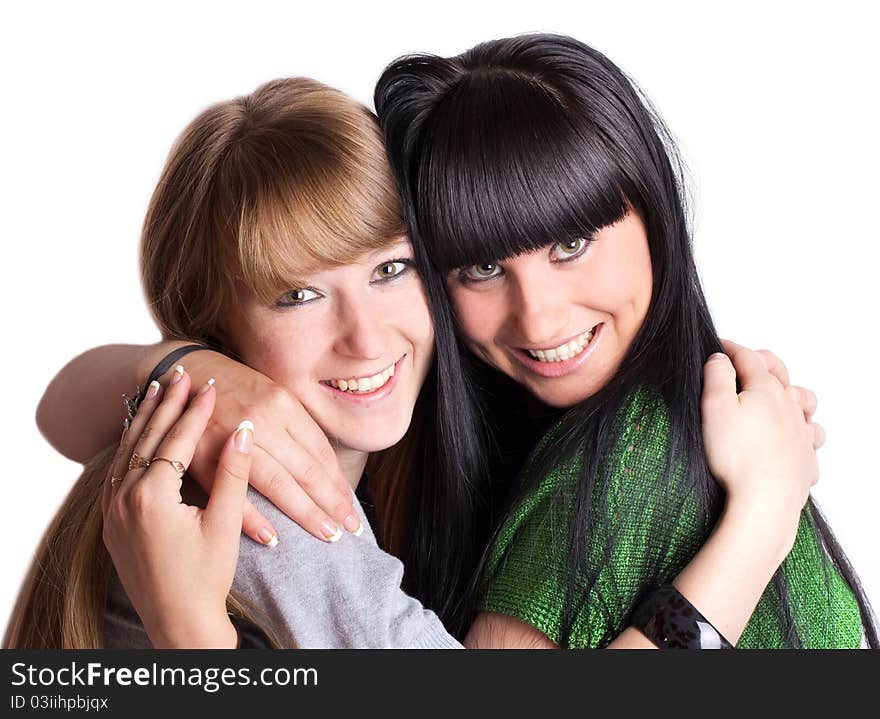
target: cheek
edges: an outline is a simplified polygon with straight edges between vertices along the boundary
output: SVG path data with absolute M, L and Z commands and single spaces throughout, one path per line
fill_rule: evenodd
M 401 322 L 400 326 L 403 333 L 413 345 L 417 352 L 421 354 L 426 363 L 430 360 L 434 345 L 434 332 L 431 318 L 425 295 L 419 284 L 417 291 L 410 293 L 395 306 L 394 312 L 400 316 Z
M 325 332 L 309 330 L 308 323 L 288 321 L 284 313 L 267 318 L 263 317 L 252 319 L 243 334 L 240 355 L 245 364 L 267 376 L 274 381 L 291 389 L 295 389 L 303 382 L 307 380 L 314 360 L 323 350 L 318 347 L 319 338 L 326 336 Z M 303 348 L 308 348 L 308 352 L 303 352 Z
M 463 339 L 472 346 L 487 345 L 491 343 L 501 323 L 499 316 L 501 308 L 495 297 L 491 293 L 469 290 L 458 285 L 450 286 L 448 292 L 456 318 L 459 332 Z
M 591 297 L 597 298 L 594 306 L 618 317 L 622 321 L 640 324 L 646 314 L 652 293 L 652 272 L 649 253 L 646 246 L 623 246 L 619 248 L 626 251 L 610 253 L 592 267 L 589 283 Z

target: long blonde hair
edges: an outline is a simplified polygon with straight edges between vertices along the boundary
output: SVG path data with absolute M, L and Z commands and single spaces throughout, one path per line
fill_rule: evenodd
M 402 210 L 374 116 L 367 109 L 336 90 L 307 78 L 270 81 L 249 95 L 218 104 L 204 111 L 186 128 L 173 147 L 147 210 L 141 241 L 141 272 L 146 299 L 164 338 L 197 340 L 228 352 L 223 329 L 224 311 L 242 290 L 269 302 L 296 284 L 296 278 L 316 270 L 346 264 L 362 254 L 393 245 L 405 232 Z M 109 448 L 89 462 L 47 530 L 20 593 L 3 644 L 8 648 L 100 648 L 111 563 L 102 539 L 101 491 L 115 448 Z M 260 618 L 230 595 L 229 608 L 259 623 Z M 412 453 L 397 448 L 393 456 L 410 457 Z M 400 446 L 416 441 L 412 430 Z M 398 475 L 403 468 L 394 461 L 393 474 Z

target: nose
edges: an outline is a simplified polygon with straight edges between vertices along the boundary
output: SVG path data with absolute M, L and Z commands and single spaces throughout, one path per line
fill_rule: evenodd
M 369 304 L 361 298 L 361 302 L 353 298 L 341 302 L 338 311 L 337 325 L 335 329 L 336 335 L 333 345 L 334 350 L 342 355 L 360 359 L 379 359 L 384 353 L 386 343 L 382 323 L 370 309 Z
M 508 273 L 509 300 L 511 309 L 510 316 L 515 337 L 530 345 L 541 345 L 561 338 L 568 329 L 570 304 L 565 296 L 564 288 L 550 268 L 537 265 L 533 267 L 522 267 L 521 271 Z

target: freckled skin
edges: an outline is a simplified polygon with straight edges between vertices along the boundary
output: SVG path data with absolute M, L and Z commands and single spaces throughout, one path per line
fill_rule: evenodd
M 544 402 L 555 407 L 571 406 L 594 394 L 613 376 L 646 316 L 652 293 L 652 270 L 645 226 L 638 214 L 631 211 L 618 222 L 601 229 L 584 252 L 574 259 L 564 262 L 556 261 L 562 254 L 557 246 L 551 245 L 538 251 L 497 262 L 500 272 L 499 276 L 477 282 L 462 282 L 458 272 L 450 273 L 446 283 L 468 347 L 486 362 L 519 383 Z M 517 361 L 517 347 L 553 347 L 599 323 L 604 323 L 594 351 L 576 371 L 563 377 L 544 378 Z
M 387 282 L 377 282 L 377 268 L 397 258 L 412 258 L 412 248 L 407 241 L 364 257 L 351 264 L 319 272 L 302 279 L 321 296 L 299 306 L 279 307 L 262 305 L 254 298 L 243 298 L 231 316 L 226 330 L 242 361 L 293 392 L 334 445 L 365 452 L 378 451 L 394 444 L 402 437 L 410 423 L 414 404 L 431 362 L 434 338 L 432 325 L 421 282 L 413 266 Z M 322 384 L 322 380 L 356 378 L 375 375 L 404 356 L 393 392 L 383 399 L 364 405 L 342 399 Z

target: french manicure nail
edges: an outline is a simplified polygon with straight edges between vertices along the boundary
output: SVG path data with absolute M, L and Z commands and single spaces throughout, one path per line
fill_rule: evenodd
M 250 420 L 243 420 L 237 427 L 234 438 L 234 447 L 240 452 L 246 454 L 250 452 L 253 443 L 254 425 Z
M 199 391 L 200 396 L 207 393 L 208 389 L 213 386 L 215 382 L 214 378 L 210 378 L 202 387 Z
M 151 399 L 155 397 L 158 393 L 160 385 L 158 381 L 154 380 L 150 383 L 144 399 Z
M 349 532 L 358 536 L 363 532 L 362 524 L 359 518 L 353 514 L 349 514 L 343 521 L 344 528 Z
M 173 385 L 180 381 L 184 372 L 184 369 L 182 365 L 175 366 L 173 375 L 170 381 L 170 384 Z
M 278 542 L 277 534 L 274 532 L 266 528 L 262 528 L 258 530 L 258 538 L 264 545 L 271 548 L 277 546 Z
M 326 521 L 321 523 L 321 528 L 326 540 L 331 543 L 337 542 L 341 537 L 343 532 L 342 528 L 336 525 L 333 525 Z

